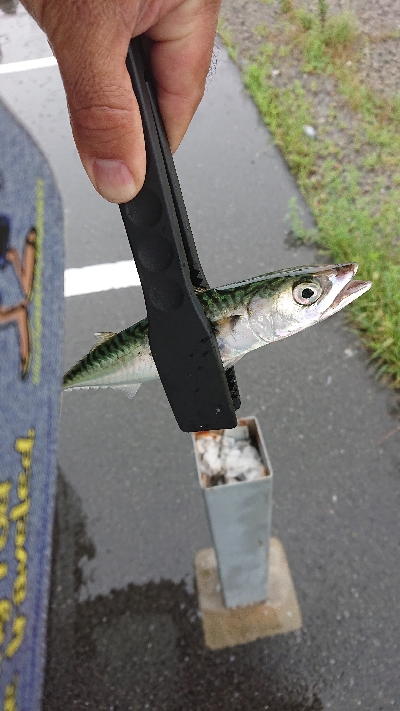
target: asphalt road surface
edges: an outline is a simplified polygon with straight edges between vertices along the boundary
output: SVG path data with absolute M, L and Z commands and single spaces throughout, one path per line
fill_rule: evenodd
M 273 532 L 285 546 L 304 621 L 303 630 L 215 653 L 204 648 L 193 578 L 194 552 L 211 544 L 189 435 L 179 432 L 159 382 L 144 385 L 132 402 L 114 391 L 71 392 L 63 399 L 46 678 L 43 711 L 86 710 L 214 711 L 220 710 L 345 711 L 383 711 L 400 708 L 399 513 L 399 399 L 376 382 L 359 341 L 340 314 L 306 332 L 248 355 L 236 368 L 243 403 L 240 415 L 258 415 L 275 473 Z M 201 106 L 175 159 L 200 257 L 211 285 L 219 285 L 283 267 L 322 261 L 314 252 L 296 244 L 289 233 L 288 202 L 294 195 L 302 207 L 306 224 L 312 224 L 295 184 L 241 84 L 237 70 L 220 51 L 216 71 Z M 69 127 L 65 100 L 57 66 L 0 75 L 0 94 L 38 141 L 53 167 L 65 203 L 67 268 L 129 260 L 130 252 L 117 207 L 105 203 L 93 191 L 79 163 Z M 139 286 L 66 298 L 65 367 L 69 367 L 92 347 L 95 331 L 117 331 L 145 315 Z M 0 15 L 1 64 L 51 55 L 43 37 L 20 7 L 16 16 Z

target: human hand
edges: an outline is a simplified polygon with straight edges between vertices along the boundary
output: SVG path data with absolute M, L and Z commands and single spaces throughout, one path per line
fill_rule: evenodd
M 220 0 L 22 0 L 25 7 L 46 33 L 57 60 L 65 88 L 74 138 L 83 165 L 96 190 L 110 202 L 127 202 L 135 196 L 142 186 L 146 169 L 144 138 L 139 110 L 125 64 L 130 38 L 144 33 L 151 40 L 150 59 L 160 107 L 172 151 L 176 150 L 183 137 L 202 96 L 213 49 Z

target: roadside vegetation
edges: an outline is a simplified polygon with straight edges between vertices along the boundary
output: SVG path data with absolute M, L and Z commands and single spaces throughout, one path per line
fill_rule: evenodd
M 271 28 L 261 23 L 254 28 L 258 48 L 256 54 L 243 59 L 239 54 L 228 24 L 221 20 L 220 31 L 231 55 L 241 66 L 244 80 L 277 144 L 285 157 L 314 215 L 317 227 L 313 232 L 305 231 L 295 204 L 291 206 L 291 227 L 298 239 L 314 243 L 327 252 L 335 262 L 355 261 L 359 263 L 359 277 L 373 281 L 372 289 L 349 307 L 349 318 L 357 328 L 375 363 L 379 374 L 396 387 L 400 387 L 400 97 L 378 95 L 362 81 L 358 66 L 368 39 L 358 31 L 355 18 L 348 11 L 331 16 L 328 0 L 318 0 L 314 11 L 309 11 L 290 0 L 259 0 L 269 4 L 278 3 L 280 20 Z

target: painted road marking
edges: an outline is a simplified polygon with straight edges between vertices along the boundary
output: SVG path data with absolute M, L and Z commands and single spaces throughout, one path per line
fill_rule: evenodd
M 49 67 L 56 66 L 58 62 L 54 56 L 49 57 L 35 59 L 3 64 L 4 65 L 0 65 L 0 74 L 6 74 L 30 70 Z
M 74 296 L 136 286 L 140 286 L 140 279 L 135 264 L 133 260 L 94 265 L 78 268 L 72 268 L 65 270 L 64 277 L 64 293 L 65 297 Z

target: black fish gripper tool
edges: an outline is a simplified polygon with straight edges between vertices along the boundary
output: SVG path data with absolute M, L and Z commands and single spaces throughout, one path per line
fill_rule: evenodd
M 200 263 L 152 81 L 150 66 L 144 51 L 141 37 L 136 37 L 130 43 L 126 62 L 142 118 L 147 158 L 147 171 L 143 187 L 134 199 L 119 206 L 142 286 L 148 315 L 150 348 L 163 386 L 180 429 L 188 432 L 234 428 L 237 423 L 235 411 L 241 405 L 234 369 L 224 370 L 215 336 L 196 295 L 195 289 L 205 289 L 209 287 Z

